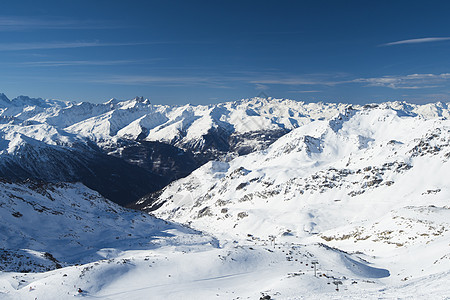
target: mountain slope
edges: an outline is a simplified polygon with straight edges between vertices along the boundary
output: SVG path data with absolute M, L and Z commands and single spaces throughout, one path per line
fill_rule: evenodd
M 157 190 L 167 183 L 165 179 L 140 167 L 126 162 L 118 158 L 104 154 L 94 143 L 80 136 L 68 133 L 47 124 L 32 122 L 21 122 L 13 121 L 0 125 L 0 176 L 13 180 L 24 180 L 28 178 L 50 182 L 68 181 L 72 182 L 79 181 L 96 190 L 106 197 L 120 204 L 124 205 L 150 192 Z
M 212 232 L 224 239 L 244 239 L 248 236 L 266 241 L 271 238 L 297 243 L 323 243 L 351 253 L 360 253 L 367 255 L 367 259 L 391 271 L 390 284 L 412 279 L 419 280 L 429 276 L 443 276 L 448 269 L 450 253 L 446 244 L 450 242 L 449 223 L 449 202 L 450 190 L 447 183 L 450 167 L 450 122 L 447 118 L 430 116 L 426 118 L 411 114 L 405 114 L 393 109 L 377 107 L 358 111 L 349 109 L 346 113 L 328 121 L 316 121 L 292 131 L 275 142 L 267 150 L 240 157 L 228 163 L 210 163 L 197 170 L 190 175 L 167 186 L 156 199 L 144 199 L 138 204 L 145 208 L 158 210 L 151 212 L 158 217 L 183 223 L 207 232 Z M 413 257 L 422 257 L 417 262 Z
M 112 257 L 121 251 L 132 249 L 146 249 L 176 242 L 181 238 L 185 244 L 209 242 L 208 238 L 200 236 L 197 232 L 138 212 L 125 209 L 107 200 L 97 193 L 80 184 L 69 184 L 65 183 L 51 184 L 29 181 L 21 183 L 2 181 L 0 185 L 0 244 L 1 253 L 0 258 L 0 270 L 7 271 L 33 272 L 49 270 L 79 263 L 86 263 L 104 258 Z

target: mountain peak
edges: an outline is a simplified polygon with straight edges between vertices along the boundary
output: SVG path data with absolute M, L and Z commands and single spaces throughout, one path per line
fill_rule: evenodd
M 118 103 L 120 101 L 115 98 L 111 98 L 111 99 L 104 103 L 104 104 L 109 105 L 113 105 Z
M 0 106 L 3 107 L 8 106 L 11 102 L 7 96 L 3 93 L 0 93 Z
M 145 100 L 143 96 L 136 96 L 133 100 L 137 102 L 144 102 L 146 99 Z

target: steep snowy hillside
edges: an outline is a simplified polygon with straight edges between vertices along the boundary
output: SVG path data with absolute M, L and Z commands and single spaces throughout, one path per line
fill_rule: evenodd
M 134 249 L 147 249 L 173 243 L 179 243 L 181 239 L 184 244 L 199 243 L 209 243 L 211 239 L 201 236 L 196 232 L 180 226 L 166 222 L 136 211 L 127 210 L 107 200 L 97 193 L 80 184 L 69 184 L 65 183 L 53 184 L 29 181 L 21 183 L 2 181 L 0 185 L 0 260 L 0 270 L 5 271 L 33 272 L 50 270 L 64 266 L 90 262 L 105 258 L 110 258 L 125 250 Z
M 142 199 L 138 204 L 150 210 L 159 208 L 152 213 L 161 218 L 184 223 L 227 240 L 251 238 L 258 240 L 276 239 L 305 244 L 323 243 L 346 252 L 362 254 L 367 260 L 390 271 L 389 284 L 413 280 L 422 284 L 428 276 L 448 278 L 449 266 L 450 188 L 448 184 L 450 165 L 450 121 L 440 113 L 430 113 L 424 106 L 420 109 L 425 112 L 422 116 L 391 108 L 375 107 L 359 111 L 351 109 L 331 120 L 316 121 L 295 130 L 279 139 L 266 150 L 238 158 L 228 163 L 212 162 L 195 171 L 189 176 L 171 184 L 162 191 L 157 199 Z
M 24 180 L 28 178 L 50 182 L 66 181 L 71 182 L 80 181 L 89 187 L 98 191 L 107 198 L 124 205 L 152 191 L 158 190 L 168 182 L 160 176 L 112 156 L 106 155 L 92 142 L 82 137 L 65 131 L 46 124 L 29 121 L 19 122 L 14 119 L 0 125 L 0 177 L 15 180 Z
M 295 130 L 281 138 L 266 150 L 238 158 L 229 163 L 214 162 L 207 164 L 188 177 L 178 181 L 165 188 L 159 200 L 170 209 L 164 210 L 172 216 L 179 214 L 182 209 L 172 214 L 169 206 L 178 207 L 177 199 L 192 198 L 199 210 L 203 207 L 202 199 L 212 204 L 219 197 L 225 206 L 227 199 L 241 199 L 241 203 L 251 200 L 255 197 L 264 199 L 281 198 L 285 202 L 292 199 L 302 199 L 311 195 L 340 191 L 350 198 L 375 190 L 379 187 L 394 189 L 395 180 L 413 171 L 414 164 L 430 158 L 442 163 L 448 159 L 448 135 L 449 123 L 448 119 L 401 116 L 395 110 L 379 108 L 361 111 L 349 109 L 346 113 L 328 121 L 317 121 Z M 196 212 L 194 207 L 191 216 L 195 216 Z

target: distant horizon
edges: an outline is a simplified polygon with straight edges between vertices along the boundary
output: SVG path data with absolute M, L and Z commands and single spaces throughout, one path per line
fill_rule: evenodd
M 77 101 L 67 99 L 53 98 L 48 98 L 36 96 L 24 95 L 23 94 L 11 97 L 0 91 L 0 95 L 4 95 L 11 101 L 20 97 L 27 97 L 31 99 L 39 99 L 51 101 L 58 101 L 76 103 L 83 103 L 85 102 L 93 104 L 104 104 L 112 100 L 116 100 L 120 102 L 133 100 L 137 98 L 142 98 L 145 100 L 149 100 L 151 104 L 159 105 L 182 106 L 187 105 L 200 106 L 204 106 L 224 103 L 255 99 L 278 100 L 289 100 L 299 102 L 303 102 L 306 104 L 310 103 L 337 104 L 360 105 L 372 104 L 393 103 L 398 102 L 418 105 L 422 105 L 438 103 L 450 104 L 450 100 L 446 101 L 437 100 L 423 101 L 417 103 L 405 100 L 398 99 L 374 101 L 370 102 L 370 101 L 362 103 L 354 103 L 342 101 L 322 101 L 324 100 L 311 101 L 299 99 L 282 97 L 276 97 L 267 95 L 267 97 L 256 95 L 256 96 L 236 98 L 237 99 L 225 99 L 212 102 L 208 103 L 198 103 L 190 102 L 173 104 L 169 103 L 162 103 L 156 102 L 150 97 L 141 96 L 137 96 L 126 98 L 118 98 L 114 97 L 107 99 L 96 101 L 91 101 L 87 100 Z

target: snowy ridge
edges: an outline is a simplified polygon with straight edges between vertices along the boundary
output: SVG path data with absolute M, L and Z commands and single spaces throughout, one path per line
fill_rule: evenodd
M 1 100 L 0 117 L 10 117 L 23 121 L 27 120 L 48 124 L 67 131 L 84 136 L 96 142 L 110 144 L 121 138 L 134 140 L 157 141 L 168 143 L 185 149 L 208 150 L 206 146 L 211 146 L 204 137 L 210 133 L 220 131 L 223 139 L 228 140 L 229 136 L 264 131 L 288 131 L 302 126 L 316 120 L 328 120 L 345 111 L 350 107 L 356 110 L 363 110 L 376 106 L 385 109 L 395 110 L 400 115 L 407 115 L 428 118 L 449 117 L 448 104 L 440 103 L 435 103 L 423 105 L 416 105 L 403 102 L 392 102 L 362 106 L 356 105 L 325 103 L 307 103 L 284 99 L 260 98 L 254 98 L 205 106 L 201 105 L 186 105 L 182 106 L 156 105 L 151 104 L 149 100 L 141 97 L 124 101 L 113 99 L 102 104 L 80 103 L 75 103 L 53 100 L 37 99 L 21 96 L 11 101 L 2 93 Z
M 114 138 L 123 138 L 165 142 L 186 149 L 207 150 L 208 143 L 204 137 L 210 133 L 220 131 L 223 139 L 227 139 L 231 134 L 241 134 L 258 131 L 290 130 L 310 121 L 311 117 L 330 117 L 345 109 L 345 105 L 311 105 L 289 100 L 256 98 L 252 99 L 206 106 L 194 106 L 190 105 L 176 106 L 152 105 L 144 100 L 138 98 L 130 101 L 118 102 L 111 111 L 82 121 L 67 127 L 68 131 L 81 134 L 93 140 L 102 142 L 114 140 Z
M 75 133 L 79 133 L 95 141 L 105 141 L 117 138 L 137 139 L 151 141 L 162 141 L 185 149 L 208 150 L 205 136 L 218 130 L 223 131 L 223 139 L 231 135 L 238 135 L 252 132 L 271 131 L 288 131 L 306 124 L 317 119 L 330 119 L 340 113 L 344 113 L 350 105 L 340 104 L 305 103 L 290 100 L 257 98 L 206 106 L 194 106 L 190 105 L 178 106 L 151 105 L 147 100 L 137 99 L 119 102 L 108 112 L 69 126 L 67 130 Z M 448 106 L 442 103 L 420 106 L 397 102 L 381 104 L 382 108 L 393 108 L 401 114 L 410 114 L 426 118 L 449 117 Z M 352 106 L 356 109 L 366 109 L 360 106 Z

